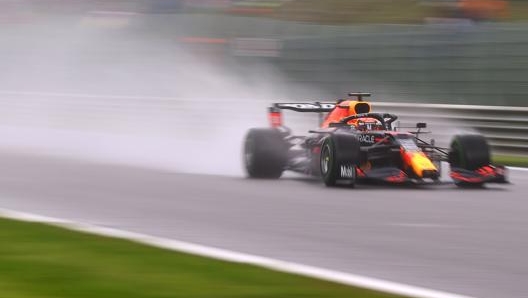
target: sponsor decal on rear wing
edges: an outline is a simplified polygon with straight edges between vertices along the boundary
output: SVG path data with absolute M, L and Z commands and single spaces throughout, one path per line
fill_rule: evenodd
M 329 112 L 333 110 L 336 106 L 336 103 L 330 103 L 316 102 L 314 103 L 277 103 L 273 104 L 273 107 L 277 109 L 286 109 L 295 111 L 300 112 Z

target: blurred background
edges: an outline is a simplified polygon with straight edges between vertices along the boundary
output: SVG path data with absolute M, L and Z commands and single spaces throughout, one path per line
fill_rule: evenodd
M 485 297 L 528 297 L 526 287 L 527 267 L 526 172 L 511 170 L 513 186 L 455 191 L 443 166 L 445 185 L 391 188 L 368 186 L 353 191 L 325 188 L 320 181 L 289 176 L 281 181 L 243 180 L 242 151 L 243 137 L 251 127 L 268 127 L 267 108 L 274 102 L 336 101 L 351 92 L 370 92 L 373 111 L 396 113 L 403 127 L 426 121 L 433 134 L 421 135 L 426 142 L 433 138 L 438 146 L 448 146 L 452 136 L 462 131 L 484 133 L 492 146 L 494 163 L 528 167 L 528 0 L 0 0 L 0 166 L 0 218 L 7 208 L 239 251 L 337 270 Z M 0 297 L 104 297 L 194 297 L 205 297 L 220 292 L 225 297 L 319 297 L 310 287 L 290 288 L 281 275 L 266 282 L 260 276 L 234 272 L 220 267 L 151 258 L 153 253 L 132 254 L 118 246 L 85 243 L 86 237 L 74 238 L 65 245 L 33 226 L 35 232 L 28 235 L 28 227 L 0 220 Z M 284 123 L 302 136 L 318 125 L 318 114 L 284 112 Z M 100 256 L 113 249 L 117 258 Z M 189 267 L 205 271 L 200 276 Z M 366 297 L 344 293 L 343 297 Z M 168 291 L 164 284 L 176 287 Z
M 528 89 L 528 0 L 244 0 L 0 0 L 0 146 L 5 149 L 38 153 L 91 158 L 187 171 L 237 174 L 241 173 L 239 160 L 240 142 L 248 127 L 266 125 L 265 107 L 274 101 L 293 101 L 336 100 L 351 91 L 365 91 L 373 93 L 373 102 L 398 103 L 482 105 L 493 106 L 483 109 L 442 109 L 437 106 L 414 111 L 412 104 L 397 109 L 414 120 L 435 120 L 438 128 L 450 135 L 460 129 L 476 129 L 488 135 L 498 153 L 525 157 L 528 151 L 526 98 Z M 285 120 L 303 131 L 317 124 L 294 115 Z M 188 155 L 207 158 L 203 164 L 189 161 Z M 209 145 L 223 143 L 212 154 Z M 397 106 L 385 105 L 386 109 L 394 111 Z

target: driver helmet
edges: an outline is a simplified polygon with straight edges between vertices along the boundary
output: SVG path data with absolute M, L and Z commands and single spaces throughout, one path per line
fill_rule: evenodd
M 360 130 L 361 131 L 384 130 L 385 129 L 381 122 L 378 120 L 374 118 L 362 118 L 364 119 L 359 119 L 355 120 L 355 123 L 349 123 L 355 125 L 356 129 Z

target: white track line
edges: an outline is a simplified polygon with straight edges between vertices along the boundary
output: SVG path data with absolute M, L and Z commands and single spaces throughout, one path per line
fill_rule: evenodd
M 76 231 L 103 236 L 124 239 L 156 247 L 225 261 L 250 264 L 278 271 L 290 273 L 368 289 L 398 295 L 420 298 L 471 298 L 471 297 L 393 282 L 352 274 L 289 262 L 222 249 L 164 238 L 83 223 L 62 219 L 4 209 L 0 209 L 0 217 L 29 222 L 35 222 L 48 224 Z
M 508 166 L 506 167 L 510 170 L 521 171 L 528 171 L 528 168 L 518 167 L 512 167 Z

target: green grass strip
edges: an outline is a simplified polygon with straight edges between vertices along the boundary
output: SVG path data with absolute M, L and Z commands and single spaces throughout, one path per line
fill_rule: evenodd
M 0 218 L 0 296 L 13 298 L 32 297 L 46 298 L 75 297 L 97 298 L 170 297 L 230 297 L 311 297 L 398 297 L 393 295 L 385 294 L 295 275 L 278 272 L 250 265 L 225 262 L 156 248 L 125 240 L 103 237 L 71 231 L 48 225 L 15 221 Z
M 502 155 L 494 155 L 492 159 L 495 164 L 497 164 L 509 166 L 524 167 L 528 167 L 528 156 L 522 156 Z

